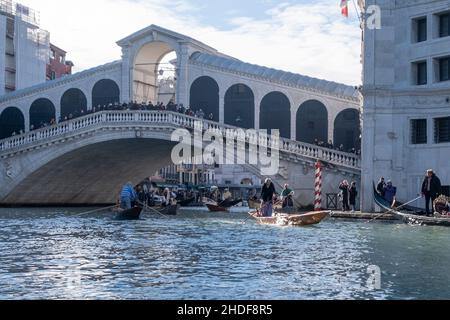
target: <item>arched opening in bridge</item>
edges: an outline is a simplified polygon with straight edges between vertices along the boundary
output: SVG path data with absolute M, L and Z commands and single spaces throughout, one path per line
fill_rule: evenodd
M 204 113 L 207 119 L 211 113 L 214 121 L 219 121 L 219 87 L 217 83 L 213 78 L 207 76 L 203 76 L 196 79 L 192 84 L 190 90 L 190 105 L 191 109 L 195 112 L 202 110 Z
M 135 58 L 133 69 L 133 99 L 139 103 L 143 102 L 146 103 L 150 102 L 154 104 L 161 102 L 166 105 L 171 101 L 176 103 L 177 61 L 177 55 L 173 48 L 165 42 L 156 41 L 145 44 L 138 52 Z
M 299 141 L 312 144 L 316 142 L 321 142 L 328 143 L 328 113 L 327 109 L 324 104 L 316 100 L 309 100 L 302 104 L 298 110 L 296 119 L 297 141 Z
M 260 114 L 260 129 L 279 129 L 281 137 L 291 139 L 291 107 L 290 102 L 287 96 L 280 92 L 271 92 L 264 97 L 261 103 Z
M 225 107 L 225 123 L 229 125 L 250 129 L 255 127 L 255 110 L 254 95 L 252 90 L 247 86 L 243 84 L 236 84 L 229 88 L 225 95 L 224 109 Z
M 92 90 L 92 108 L 96 108 L 99 106 L 106 106 L 110 104 L 119 103 L 120 101 L 120 90 L 118 86 L 115 81 L 108 79 L 102 79 L 95 84 Z
M 37 129 L 46 125 L 50 124 L 52 120 L 56 121 L 55 111 L 55 107 L 53 103 L 48 99 L 44 98 L 40 98 L 33 102 L 30 108 L 29 114 L 30 116 L 30 129 Z
M 61 119 L 64 120 L 67 116 L 67 118 L 76 117 L 80 116 L 87 111 L 87 99 L 84 93 L 79 89 L 75 88 L 71 88 L 64 93 L 61 99 Z
M 360 118 L 360 114 L 358 110 L 354 109 L 346 109 L 340 113 L 336 118 L 334 126 L 334 142 L 336 147 L 344 146 L 344 151 L 352 151 L 352 149 L 359 150 L 361 142 L 360 141 L 361 131 Z
M 25 131 L 25 123 L 23 114 L 18 108 L 14 107 L 8 107 L 1 112 L 0 117 L 0 139 L 11 137 L 14 133 L 18 135 L 21 131 Z

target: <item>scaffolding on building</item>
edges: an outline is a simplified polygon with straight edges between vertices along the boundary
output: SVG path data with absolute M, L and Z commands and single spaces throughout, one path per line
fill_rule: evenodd
M 0 14 L 8 16 L 20 18 L 21 20 L 34 25 L 38 27 L 40 24 L 40 12 L 19 3 L 14 2 L 11 0 L 0 0 Z

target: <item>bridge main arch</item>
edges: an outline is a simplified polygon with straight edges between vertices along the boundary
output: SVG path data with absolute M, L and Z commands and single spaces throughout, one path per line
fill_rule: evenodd
M 109 133 L 99 140 L 97 135 L 82 141 L 83 147 L 76 149 L 76 144 L 55 150 L 48 149 L 32 163 L 33 167 L 24 168 L 23 179 L 1 200 L 1 204 L 26 205 L 87 205 L 115 203 L 122 185 L 129 181 L 136 184 L 166 165 L 170 164 L 173 142 L 154 138 L 118 138 L 108 140 Z M 49 158 L 56 153 L 55 158 Z M 24 159 L 25 163 L 29 162 Z

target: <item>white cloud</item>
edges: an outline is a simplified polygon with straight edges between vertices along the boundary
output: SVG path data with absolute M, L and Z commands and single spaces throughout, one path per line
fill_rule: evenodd
M 311 76 L 353 85 L 361 82 L 360 45 L 361 30 L 356 20 L 347 21 L 340 14 L 338 0 L 318 0 L 311 3 L 296 4 L 282 3 L 267 12 L 267 17 L 263 19 L 230 16 L 231 29 L 222 29 L 204 24 L 196 18 L 195 11 L 201 9 L 191 5 L 189 1 L 178 0 L 169 2 L 164 0 L 79 0 L 75 2 L 67 0 L 21 0 L 22 3 L 41 11 L 41 27 L 50 31 L 52 42 L 69 52 L 67 57 L 75 62 L 77 71 L 115 60 L 120 59 L 120 49 L 114 42 L 153 23 L 193 37 L 225 53 L 245 61 Z

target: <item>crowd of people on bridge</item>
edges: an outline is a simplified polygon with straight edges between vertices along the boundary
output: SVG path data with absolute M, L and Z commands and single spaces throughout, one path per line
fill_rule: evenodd
M 342 152 L 346 152 L 358 155 L 361 155 L 361 149 L 359 148 L 354 148 L 356 147 L 347 150 L 343 144 L 341 144 L 338 146 L 336 146 L 331 139 L 328 143 L 323 141 L 320 141 L 317 139 L 316 138 L 314 143 L 315 145 L 323 148 L 330 149 Z

